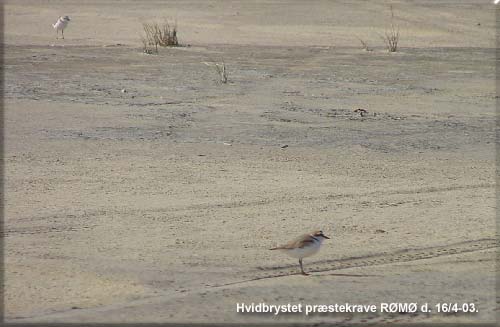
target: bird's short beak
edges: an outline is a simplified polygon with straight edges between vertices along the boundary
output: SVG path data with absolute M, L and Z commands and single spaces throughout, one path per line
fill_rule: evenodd
M 330 238 L 324 235 L 323 236 L 324 238 L 329 239 L 330 239 Z

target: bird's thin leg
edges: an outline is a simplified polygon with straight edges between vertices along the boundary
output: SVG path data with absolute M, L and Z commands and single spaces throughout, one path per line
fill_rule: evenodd
M 56 39 L 58 39 L 58 30 L 56 28 Z
M 61 30 L 62 34 L 62 39 L 64 39 L 64 29 Z
M 306 276 L 310 274 L 307 274 L 303 269 L 302 259 L 299 259 L 299 262 L 301 270 L 302 275 L 306 275 Z

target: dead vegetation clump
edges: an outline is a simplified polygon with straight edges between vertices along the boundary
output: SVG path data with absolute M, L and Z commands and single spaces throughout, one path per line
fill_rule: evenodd
M 223 84 L 226 84 L 228 81 L 228 74 L 226 65 L 223 59 L 219 62 L 214 61 L 216 60 L 209 59 L 209 61 L 203 63 L 208 66 L 213 66 L 218 76 L 218 81 Z
M 397 52 L 398 50 L 400 35 L 399 25 L 395 24 L 395 17 L 393 7 L 394 6 L 390 5 L 390 10 L 391 16 L 390 25 L 389 29 L 386 29 L 384 35 L 377 33 L 384 42 L 388 52 Z M 373 51 L 373 48 L 370 47 L 366 41 L 357 36 L 355 37 L 360 41 L 362 48 L 366 51 Z
M 373 51 L 373 49 L 368 46 L 367 42 L 366 42 L 362 39 L 358 37 L 357 37 L 360 42 L 361 42 L 362 48 L 366 51 Z
M 148 40 L 145 36 L 141 35 L 141 42 L 143 46 L 143 53 L 149 54 L 153 54 L 154 50 L 150 48 L 150 45 Z M 156 44 L 155 45 L 155 50 L 157 54 L 158 52 Z
M 177 35 L 177 28 L 176 24 L 172 25 L 166 20 L 162 23 L 154 22 L 147 22 L 143 23 L 143 29 L 144 33 L 141 37 L 141 41 L 143 45 L 143 52 L 149 54 L 153 53 L 153 46 L 154 48 L 154 52 L 158 54 L 158 46 L 166 47 L 169 46 L 179 46 Z
M 389 52 L 396 52 L 398 48 L 399 38 L 400 37 L 399 30 L 399 26 L 396 26 L 394 22 L 394 13 L 392 5 L 390 6 L 391 16 L 391 25 L 389 30 L 385 32 L 385 36 L 382 37 L 384 41 Z
M 226 84 L 228 80 L 226 66 L 223 60 L 222 59 L 221 63 L 215 63 L 215 67 L 220 79 L 219 79 L 221 83 Z

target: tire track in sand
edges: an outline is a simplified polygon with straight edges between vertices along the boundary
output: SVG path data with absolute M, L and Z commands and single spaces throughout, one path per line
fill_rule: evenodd
M 384 253 L 334 260 L 327 260 L 315 262 L 308 264 L 308 272 L 319 272 L 339 270 L 356 267 L 363 267 L 406 262 L 471 252 L 486 250 L 500 246 L 500 241 L 490 238 L 473 240 L 437 246 L 413 249 L 406 249 L 388 253 Z M 47 320 L 70 319 L 88 315 L 94 316 L 99 315 L 107 315 L 114 311 L 124 310 L 142 306 L 154 305 L 168 300 L 185 298 L 199 293 L 200 289 L 191 289 L 179 294 L 164 294 L 157 296 L 150 296 L 135 300 L 103 306 L 77 310 L 65 310 L 22 317 L 10 317 L 9 322 L 31 322 L 37 319 Z M 222 289 L 236 287 L 240 285 L 267 279 L 298 275 L 297 265 L 280 266 L 259 267 L 243 275 L 243 279 L 221 284 L 208 285 L 200 291 L 216 292 Z

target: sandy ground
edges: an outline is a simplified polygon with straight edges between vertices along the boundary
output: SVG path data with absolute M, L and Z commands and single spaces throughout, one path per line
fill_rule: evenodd
M 7 322 L 189 322 L 493 322 L 498 312 L 495 295 L 495 259 L 497 246 L 495 228 L 495 8 L 487 1 L 393 1 L 397 24 L 401 27 L 401 50 L 393 55 L 386 52 L 380 37 L 390 22 L 387 1 L 338 1 L 244 1 L 12 1 L 5 4 L 5 192 L 5 306 Z M 382 302 L 475 303 L 479 313 L 353 314 L 236 314 L 238 303 L 377 304 Z M 139 39 L 142 20 L 165 17 L 177 21 L 182 48 L 160 49 L 159 55 L 143 55 Z M 331 237 L 317 256 L 305 259 L 305 267 L 313 276 L 299 276 L 297 261 L 267 249 L 317 227 Z M 62 13 L 73 18 L 63 40 L 57 40 L 50 25 Z M 221 84 L 211 63 L 223 59 L 228 66 L 229 84 Z M 363 51 L 356 36 L 365 40 L 374 51 Z M 358 107 L 369 111 L 364 118 L 352 111 Z

